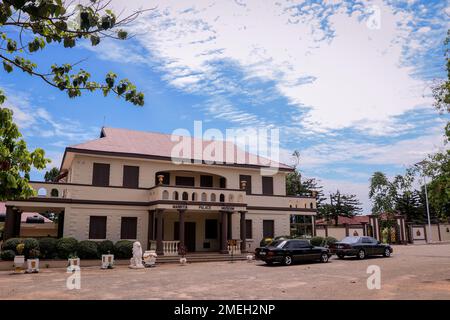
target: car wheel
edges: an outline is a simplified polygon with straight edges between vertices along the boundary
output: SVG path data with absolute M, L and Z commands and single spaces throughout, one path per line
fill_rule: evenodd
M 339 254 L 336 256 L 340 259 L 344 259 L 345 256 L 343 254 Z
M 322 253 L 321 258 L 320 256 L 320 261 L 323 263 L 327 263 L 329 259 L 329 257 L 327 253 Z
M 357 257 L 362 260 L 363 259 L 365 259 L 366 255 L 365 251 L 362 249 L 361 248 L 358 252 L 358 253 Z
M 285 256 L 283 259 L 283 264 L 289 266 L 287 265 L 291 265 L 293 261 L 291 256 Z
M 385 248 L 383 255 L 385 257 L 390 257 L 391 254 L 389 248 Z

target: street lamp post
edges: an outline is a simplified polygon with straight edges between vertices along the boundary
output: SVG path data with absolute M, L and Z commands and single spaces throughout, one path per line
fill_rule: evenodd
M 427 163 L 426 162 L 425 160 L 415 164 L 415 166 L 419 167 L 419 165 L 422 169 L 422 175 L 424 183 L 425 194 L 426 206 L 427 215 L 428 225 L 428 230 L 427 243 L 430 243 L 432 238 L 431 224 L 429 206 L 427 189 L 427 185 L 426 176 L 423 170 L 423 166 Z

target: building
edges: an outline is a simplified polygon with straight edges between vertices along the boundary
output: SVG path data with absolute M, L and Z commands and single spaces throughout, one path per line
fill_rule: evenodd
M 224 148 L 244 156 L 243 161 L 235 155 L 225 163 L 200 160 L 195 156 L 180 164 L 172 162 L 172 152 L 177 146 L 174 137 L 180 140 L 180 136 L 111 128 L 103 128 L 98 139 L 66 148 L 62 162 L 58 182 L 31 182 L 39 196 L 23 201 L 7 201 L 4 239 L 20 235 L 20 212 L 52 212 L 58 214 L 58 237 L 74 237 L 80 240 L 113 240 L 127 239 L 140 241 L 144 248 L 155 248 L 160 254 L 176 255 L 180 245 L 184 245 L 189 252 L 212 251 L 227 253 L 230 245 L 236 246 L 236 250 L 253 251 L 263 237 L 289 235 L 293 226 L 298 235 L 314 235 L 315 198 L 310 196 L 286 196 L 285 177 L 294 168 L 277 162 L 278 170 L 272 175 L 264 175 L 265 159 L 243 151 L 227 141 Z M 192 139 L 192 147 L 199 143 L 204 149 L 212 145 L 212 141 Z

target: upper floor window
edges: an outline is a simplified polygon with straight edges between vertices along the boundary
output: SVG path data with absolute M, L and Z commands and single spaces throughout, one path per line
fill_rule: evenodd
M 200 178 L 200 187 L 213 187 L 213 177 L 209 175 L 201 175 Z
M 226 188 L 226 178 L 222 177 L 220 177 L 219 182 L 219 187 L 222 188 Z
M 90 216 L 89 227 L 89 239 L 106 239 L 106 233 L 107 217 L 105 216 Z
M 247 194 L 251 194 L 252 193 L 251 190 L 252 190 L 251 185 L 251 176 L 249 175 L 240 175 L 239 178 L 239 188 L 241 188 L 242 182 L 243 181 L 247 182 L 246 183 L 246 187 L 245 189 Z
M 139 167 L 137 166 L 126 166 L 126 164 L 123 168 L 123 185 L 124 187 L 133 188 L 138 188 L 139 186 Z
M 176 185 L 183 186 L 194 186 L 195 184 L 195 182 L 194 177 L 176 176 L 175 183 Z
M 263 176 L 262 179 L 262 193 L 265 195 L 273 195 L 273 177 Z
M 110 176 L 110 164 L 100 163 L 94 163 L 93 166 L 93 172 L 92 185 L 97 186 L 109 186 Z

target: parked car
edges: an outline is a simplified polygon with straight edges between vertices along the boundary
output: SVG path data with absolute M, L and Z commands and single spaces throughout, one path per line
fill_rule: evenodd
M 360 259 L 364 259 L 368 256 L 378 255 L 382 255 L 386 257 L 390 257 L 393 252 L 393 250 L 391 246 L 387 244 L 383 244 L 379 241 L 371 237 L 365 236 L 350 236 L 346 237 L 340 241 L 330 245 L 331 253 L 335 254 L 341 259 L 347 256 L 355 256 Z
M 255 258 L 265 262 L 269 265 L 276 263 L 281 263 L 285 265 L 290 265 L 296 262 L 311 260 L 317 260 L 326 263 L 331 255 L 330 251 L 326 248 L 313 246 L 306 240 L 287 239 L 283 240 L 276 240 L 264 247 L 255 248 Z

